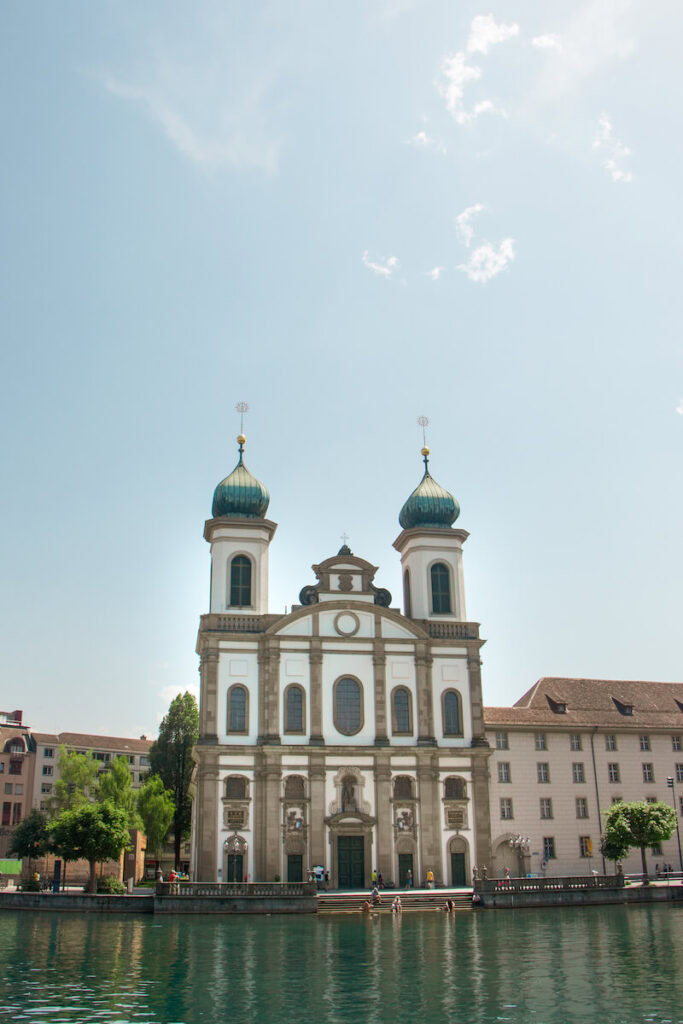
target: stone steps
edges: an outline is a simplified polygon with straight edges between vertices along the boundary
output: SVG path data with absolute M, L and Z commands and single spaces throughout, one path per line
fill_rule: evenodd
M 472 889 L 440 889 L 438 890 L 407 890 L 399 892 L 404 912 L 423 911 L 444 911 L 447 899 L 451 899 L 457 911 L 467 911 L 472 909 Z M 318 913 L 357 913 L 361 911 L 364 901 L 370 899 L 368 890 L 356 890 L 358 891 L 318 892 Z M 377 907 L 373 907 L 373 913 L 391 913 L 391 905 L 397 893 L 395 890 L 383 890 L 381 894 L 381 904 Z

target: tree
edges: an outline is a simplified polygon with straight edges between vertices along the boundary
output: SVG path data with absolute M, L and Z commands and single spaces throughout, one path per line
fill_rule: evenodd
M 50 801 L 50 811 L 56 815 L 65 810 L 73 809 L 94 800 L 97 795 L 99 765 L 91 753 L 79 754 L 61 745 L 59 752 L 58 765 L 59 778 L 56 780 L 54 788 L 55 792 Z
M 174 698 L 167 714 L 161 722 L 158 739 L 152 746 L 149 754 L 152 774 L 160 776 L 165 788 L 171 790 L 175 807 L 172 828 L 174 836 L 174 868 L 179 869 L 181 841 L 190 834 L 192 801 L 190 786 L 193 768 L 192 749 L 199 736 L 199 713 L 196 699 L 191 693 L 187 692 Z
M 600 847 L 603 857 L 616 863 L 624 858 L 631 847 L 631 838 L 629 826 L 626 817 L 618 812 L 623 805 L 621 801 L 612 806 L 605 823 L 605 832 L 600 839 Z
M 153 853 L 158 854 L 166 838 L 174 818 L 175 806 L 172 793 L 164 788 L 161 778 L 156 774 L 148 778 L 138 792 L 138 811 L 147 840 L 147 848 Z
M 141 822 L 137 807 L 137 795 L 132 785 L 130 766 L 127 757 L 121 755 L 115 759 L 109 771 L 100 778 L 98 793 L 98 801 L 110 803 L 125 812 L 129 830 L 140 828 Z
M 91 894 L 96 892 L 96 862 L 119 858 L 122 851 L 129 844 L 129 833 L 125 811 L 115 807 L 109 802 L 94 804 L 84 804 L 79 807 L 61 812 L 53 826 L 54 849 L 67 861 L 82 858 L 88 860 L 90 867 L 90 877 L 88 890 Z
M 604 842 L 613 844 L 614 849 L 640 848 L 644 880 L 644 884 L 648 884 L 648 872 L 646 858 L 646 847 L 657 846 L 671 837 L 676 828 L 676 813 L 668 804 L 662 802 L 648 803 L 639 801 L 627 803 L 618 802 L 606 813 Z
M 47 817 L 43 812 L 33 809 L 15 828 L 12 833 L 10 845 L 8 852 L 22 858 L 29 858 L 29 871 L 31 860 L 45 855 L 51 848 L 51 832 Z

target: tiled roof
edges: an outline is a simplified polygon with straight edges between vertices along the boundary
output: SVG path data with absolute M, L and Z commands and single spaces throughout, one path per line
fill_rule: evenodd
M 33 732 L 33 738 L 37 743 L 58 746 L 63 744 L 68 747 L 77 748 L 93 749 L 113 752 L 148 753 L 153 741 L 147 740 L 65 732 L 58 734 L 48 734 Z
M 485 724 L 491 727 L 499 725 L 544 725 L 561 727 L 580 726 L 612 727 L 616 729 L 646 727 L 683 730 L 683 683 L 666 683 L 626 680 L 604 680 L 543 677 L 510 708 L 492 707 L 484 709 Z M 566 705 L 566 713 L 560 713 L 556 710 L 559 705 Z

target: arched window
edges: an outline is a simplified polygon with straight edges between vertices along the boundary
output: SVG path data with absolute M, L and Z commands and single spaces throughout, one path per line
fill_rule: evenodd
M 451 614 L 450 576 L 449 567 L 441 561 L 432 565 L 431 570 L 432 612 L 435 614 Z
M 304 733 L 304 691 L 299 685 L 291 685 L 286 688 L 284 699 L 284 704 L 285 716 L 284 731 L 287 733 Z
M 411 695 L 409 690 L 405 687 L 397 687 L 393 693 L 393 734 L 399 734 L 410 735 L 412 732 L 412 718 Z
M 410 585 L 410 573 L 408 569 L 406 569 L 403 577 L 404 597 L 404 612 L 407 617 L 412 617 L 412 609 Z
M 466 799 L 466 785 L 463 779 L 456 777 L 448 777 L 445 781 L 445 799 L 463 800 Z
M 413 780 L 407 776 L 397 776 L 394 781 L 393 794 L 395 799 L 413 799 Z
M 363 706 L 361 685 L 356 679 L 349 677 L 342 677 L 335 683 L 334 692 L 334 723 L 337 730 L 345 735 L 353 735 L 361 729 L 363 721 Z
M 228 799 L 242 800 L 247 799 L 247 780 L 242 777 L 233 776 L 226 779 L 225 784 L 225 797 Z
M 230 564 L 230 607 L 250 607 L 252 603 L 251 593 L 252 573 L 252 567 L 250 559 L 242 554 L 233 558 Z
M 305 787 L 304 780 L 301 776 L 295 775 L 291 775 L 286 778 L 285 785 L 285 798 L 290 799 L 304 799 L 305 795 Z
M 245 733 L 248 731 L 247 724 L 247 719 L 248 697 L 246 687 L 239 685 L 233 685 L 228 692 L 227 725 L 227 733 Z
M 443 732 L 445 736 L 458 736 L 462 735 L 462 721 L 460 696 L 456 690 L 448 690 L 443 695 L 442 701 L 443 721 Z

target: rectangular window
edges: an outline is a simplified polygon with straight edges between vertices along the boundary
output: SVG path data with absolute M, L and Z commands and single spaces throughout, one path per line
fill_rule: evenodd
M 679 813 L 682 818 L 683 816 L 683 796 L 679 796 Z
M 657 844 L 651 847 L 651 854 L 654 856 L 662 856 L 662 849 L 660 844 Z
M 0 762 L 0 774 L 4 773 L 5 769 L 5 764 L 4 762 Z
M 582 751 L 582 738 L 581 734 L 572 734 L 570 737 L 570 747 L 571 751 Z
M 588 810 L 587 799 L 583 797 L 577 797 L 576 800 L 576 817 L 579 819 L 584 819 L 588 818 Z
M 608 781 L 611 783 L 620 783 L 620 769 L 618 763 L 608 763 Z
M 23 795 L 23 784 L 19 784 L 17 783 L 14 787 L 14 791 L 15 795 Z
M 21 775 L 22 769 L 22 760 L 14 760 L 10 759 L 9 766 L 9 774 L 16 775 Z
M 9 826 L 11 823 L 11 810 L 12 806 L 10 802 L 3 802 L 2 809 L 2 826 Z
M 646 799 L 646 803 L 651 804 L 653 804 L 657 802 L 657 797 L 655 796 L 647 796 Z
M 537 762 L 537 781 L 540 783 L 550 783 L 549 763 L 545 762 Z
M 683 763 L 676 763 L 676 778 L 677 782 L 683 782 Z
M 585 781 L 584 763 L 580 762 L 581 763 L 573 763 L 572 768 L 572 775 L 574 783 L 584 783 Z
M 43 765 L 42 772 L 43 776 L 53 776 L 53 765 Z
M 40 810 L 43 811 L 47 811 L 48 809 L 48 803 L 45 801 L 41 801 L 40 804 Z
M 650 746 L 650 737 L 647 735 L 640 735 L 639 739 L 640 743 L 640 751 L 650 751 L 651 747 Z
M 511 781 L 510 766 L 510 762 L 498 762 L 498 783 L 508 783 Z
M 501 798 L 500 803 L 500 816 L 502 820 L 513 820 L 513 807 L 511 798 Z
M 674 735 L 671 737 L 672 741 L 672 749 L 675 753 L 682 749 L 681 742 L 681 735 Z
M 140 766 L 143 767 L 149 767 L 150 765 L 150 758 L 144 755 L 140 755 Z
M 618 750 L 617 745 L 616 735 L 612 734 L 605 735 L 605 749 L 608 751 L 614 751 Z
M 535 733 L 535 749 L 538 751 L 545 751 L 547 748 L 546 741 L 546 737 L 544 733 Z
M 545 862 L 555 858 L 555 844 L 554 837 L 543 837 L 543 858 Z
M 584 858 L 588 858 L 592 857 L 593 850 L 592 845 L 592 839 L 587 836 L 579 836 L 579 843 L 580 857 Z
M 13 790 L 13 784 L 11 783 L 5 783 L 4 786 L 4 790 L 5 794 L 12 794 Z
M 12 825 L 17 825 L 21 820 L 22 803 L 14 803 L 13 807 L 12 820 Z
M 541 819 L 552 819 L 553 815 L 552 804 L 552 798 L 542 798 L 540 801 L 540 815 Z
M 41 783 L 41 794 L 50 794 L 52 791 L 52 785 L 49 783 Z
M 44 748 L 43 752 L 43 756 L 46 758 L 53 758 L 54 756 L 54 752 L 53 748 Z
M 643 763 L 642 765 L 643 781 L 646 783 L 650 783 L 654 782 L 654 771 L 652 763 Z
M 508 732 L 496 732 L 496 749 L 501 750 L 505 750 L 509 749 L 508 740 Z

